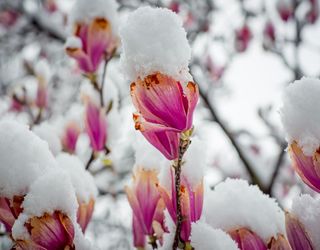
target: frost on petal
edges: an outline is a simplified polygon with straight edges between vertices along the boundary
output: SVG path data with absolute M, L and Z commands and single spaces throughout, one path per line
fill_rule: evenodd
M 215 229 L 211 227 L 207 224 L 203 222 L 192 223 L 191 241 L 191 245 L 197 250 L 239 250 L 239 249 L 236 244 L 228 234 L 219 229 Z

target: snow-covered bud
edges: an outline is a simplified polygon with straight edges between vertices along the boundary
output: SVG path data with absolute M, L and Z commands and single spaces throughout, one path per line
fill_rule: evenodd
M 284 22 L 286 22 L 293 17 L 294 13 L 294 4 L 292 0 L 278 0 L 277 5 L 277 10 L 281 18 Z
M 319 2 L 316 0 L 309 0 L 310 9 L 309 10 L 307 14 L 306 19 L 310 24 L 314 24 L 317 20 L 319 17 Z
M 264 30 L 264 34 L 263 32 L 264 38 L 263 43 L 265 47 L 265 48 L 269 48 L 274 46 L 276 40 L 276 36 L 274 24 L 270 21 L 268 21 L 265 25 Z
M 47 87 L 50 80 L 51 76 L 50 68 L 48 63 L 45 59 L 41 59 L 35 66 L 35 74 L 37 78 L 38 84 L 37 93 L 35 102 L 38 108 L 43 109 L 47 107 L 48 103 L 48 87 Z
M 57 5 L 56 0 L 45 0 L 44 3 L 44 7 L 47 12 L 52 13 L 56 12 L 58 9 Z
M 289 152 L 294 167 L 296 171 L 305 183 L 315 191 L 320 192 L 320 173 L 319 175 L 320 165 L 319 161 L 320 153 L 320 130 L 319 125 L 320 121 L 317 115 L 320 111 L 320 103 L 319 99 L 320 91 L 320 80 L 309 78 L 304 78 L 296 81 L 288 87 L 286 89 L 283 96 L 283 105 L 281 112 L 283 126 L 286 132 L 289 145 Z
M 237 244 L 239 249 L 242 250 L 267 250 L 267 248 L 265 244 L 261 238 L 255 233 L 245 228 L 241 228 L 239 229 L 233 230 L 228 232 L 231 237 Z
M 107 126 L 105 114 L 105 110 L 97 105 L 89 99 L 86 104 L 85 121 L 85 130 L 89 137 L 91 146 L 93 150 L 97 152 L 105 149 L 105 147 L 107 139 Z
M 312 244 L 310 239 L 303 225 L 299 220 L 289 213 L 287 211 L 286 216 L 286 230 L 287 234 L 292 250 L 313 250 Z
M 38 88 L 37 90 L 37 94 L 35 102 L 38 108 L 43 109 L 47 107 L 48 103 L 48 94 L 47 85 L 39 82 Z
M 16 240 L 13 249 L 17 250 L 38 249 L 46 249 L 50 250 L 59 249 L 74 249 L 74 244 L 73 244 L 75 232 L 74 230 L 74 226 L 70 218 L 64 214 L 60 212 L 55 212 L 52 214 L 45 213 L 42 217 L 33 217 L 28 220 L 24 225 L 30 235 L 30 239 L 22 239 Z
M 96 0 L 92 1 L 80 0 L 82 1 L 77 1 L 72 12 L 71 19 L 71 23 L 74 28 L 73 36 L 68 38 L 65 46 L 67 54 L 76 60 L 81 70 L 87 74 L 95 74 L 100 64 L 105 57 L 112 54 L 117 45 L 117 37 L 115 33 L 117 29 L 115 21 L 117 14 L 117 3 L 113 0 L 108 1 Z
M 131 82 L 131 96 L 135 107 L 138 111 L 134 114 L 135 128 L 141 131 L 145 138 L 154 146 L 166 157 L 171 160 L 178 158 L 179 137 L 179 133 L 189 130 L 192 126 L 192 119 L 194 110 L 198 100 L 198 86 L 191 81 L 188 69 L 188 65 L 190 58 L 190 48 L 186 37 L 186 33 L 182 26 L 182 22 L 175 13 L 167 9 L 144 7 L 133 12 L 129 17 L 127 23 L 121 28 L 121 36 L 123 47 L 123 52 L 121 59 L 124 70 L 127 74 L 128 78 Z M 147 22 L 148 26 L 142 25 Z
M 271 250 L 292 250 L 288 241 L 283 235 L 279 234 L 277 238 L 274 238 L 274 236 L 268 244 L 268 249 Z
M 70 121 L 66 126 L 63 134 L 61 139 L 64 150 L 70 153 L 74 153 L 76 146 L 77 141 L 81 130 L 79 126 L 76 122 Z
M 138 167 L 135 170 L 133 177 L 133 181 L 131 185 L 125 188 L 128 200 L 133 211 L 133 224 L 134 246 L 137 247 L 144 247 L 145 243 L 145 236 L 154 236 L 155 233 L 154 226 L 158 226 L 163 224 L 163 214 L 164 206 L 158 191 L 157 189 L 158 183 L 157 170 L 147 170 Z M 155 219 L 158 223 L 154 223 Z
M 240 29 L 236 30 L 236 34 L 235 45 L 237 51 L 240 52 L 244 52 L 248 48 L 250 40 L 251 40 L 252 36 L 251 30 L 247 24 L 244 24 Z

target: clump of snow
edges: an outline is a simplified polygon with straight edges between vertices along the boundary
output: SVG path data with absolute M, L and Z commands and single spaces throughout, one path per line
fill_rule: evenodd
M 239 250 L 239 249 L 236 244 L 228 234 L 223 231 L 219 229 L 214 229 L 207 224 L 203 222 L 192 223 L 191 241 L 191 245 L 196 249 L 194 250 Z
M 26 240 L 30 238 L 30 236 L 28 232 L 26 227 L 24 226 L 27 221 L 29 218 L 28 216 L 22 213 L 21 213 L 17 219 L 16 219 L 12 228 L 12 235 L 13 239 L 15 239 Z
M 162 166 L 164 161 L 166 161 L 167 162 L 163 155 L 146 140 L 144 139 L 140 133 L 136 133 L 135 136 L 137 137 L 133 146 L 135 150 L 135 168 L 142 168 L 148 170 L 159 170 Z
M 191 78 L 188 72 L 188 65 L 191 55 L 191 50 L 186 37 L 186 33 L 182 25 L 182 21 L 175 13 L 170 10 L 162 8 L 141 7 L 130 14 L 125 24 L 120 27 L 120 35 L 123 48 L 123 52 L 121 56 L 121 61 L 123 69 L 127 76 L 128 80 L 135 81 L 138 77 L 142 78 L 153 73 L 158 72 L 171 76 L 183 82 Z
M 43 78 L 46 82 L 47 83 L 49 82 L 52 74 L 51 73 L 50 67 L 48 63 L 45 59 L 42 59 L 38 61 L 35 66 L 35 72 L 36 76 Z
M 295 82 L 287 87 L 283 95 L 283 105 L 281 109 L 281 115 L 283 126 L 286 132 L 287 139 L 289 143 L 296 141 L 306 155 L 311 156 L 320 145 L 320 116 L 318 115 L 320 112 L 320 81 L 319 79 L 303 77 L 302 79 Z
M 10 198 L 15 195 L 23 195 L 27 193 L 31 184 L 40 176 L 44 174 L 48 168 L 56 167 L 56 162 L 49 149 L 48 144 L 37 136 L 25 126 L 14 121 L 4 120 L 0 122 L 0 177 L 0 196 L 2 196 Z
M 205 168 L 207 163 L 207 156 L 206 147 L 204 146 L 204 142 L 199 139 L 198 137 L 195 137 L 190 140 L 192 141 L 186 153 L 185 154 L 184 159 L 185 163 L 182 168 L 182 174 L 186 176 L 191 185 L 196 185 L 203 180 Z
M 67 171 L 71 179 L 71 181 L 76 193 L 76 195 L 80 203 L 81 202 L 88 203 L 91 198 L 95 198 L 97 194 L 97 188 L 95 184 L 92 176 L 89 172 L 85 170 L 85 166 L 84 165 L 77 156 L 72 155 L 65 153 L 60 153 L 56 158 L 58 163 L 61 168 Z
M 23 213 L 30 217 L 35 216 L 42 216 L 45 212 L 50 214 L 55 211 L 59 211 L 67 215 L 71 218 L 75 218 L 78 206 L 74 188 L 68 174 L 60 168 L 58 167 L 49 171 L 42 176 L 37 179 L 30 187 L 29 191 L 25 197 L 22 207 L 24 208 Z
M 111 24 L 111 28 L 114 34 L 116 34 L 118 30 L 118 12 L 117 14 L 118 5 L 115 0 L 90 0 L 92 1 L 84 0 L 77 0 L 74 5 L 70 16 L 70 20 L 72 24 L 76 22 L 83 23 L 81 22 L 87 23 L 96 18 L 106 18 Z
M 68 37 L 65 44 L 65 48 L 76 48 L 81 49 L 82 47 L 82 43 L 81 39 L 75 36 L 72 36 Z
M 75 232 L 75 236 L 74 239 L 75 249 L 80 250 L 98 250 L 101 249 L 91 243 L 88 239 L 86 239 L 82 232 L 81 228 L 80 227 L 76 222 L 74 225 Z
M 209 191 L 205 200 L 204 209 L 204 214 L 207 221 L 213 228 L 219 228 L 226 231 L 236 228 L 243 227 L 250 229 L 257 234 L 266 242 L 273 236 L 276 237 L 278 233 L 284 234 L 284 214 L 278 205 L 275 200 L 264 194 L 259 190 L 257 186 L 249 185 L 246 180 L 232 179 L 227 179 L 227 180 L 217 185 L 213 191 Z
M 305 194 L 300 196 L 293 199 L 292 210 L 292 214 L 296 216 L 304 226 L 307 232 L 310 237 L 315 249 L 320 249 L 320 237 L 319 233 L 320 215 L 320 199 L 318 198 L 314 198 L 307 194 Z
M 33 128 L 33 132 L 37 135 L 42 139 L 48 143 L 50 151 L 51 151 L 54 156 L 61 152 L 62 148 L 61 142 L 59 137 L 58 132 L 55 128 L 47 122 L 44 122 L 39 125 L 38 125 Z

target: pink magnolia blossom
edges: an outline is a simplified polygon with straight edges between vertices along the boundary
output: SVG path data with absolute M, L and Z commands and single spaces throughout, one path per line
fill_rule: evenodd
M 270 21 L 269 21 L 265 24 L 264 31 L 264 45 L 268 48 L 274 46 L 276 40 L 276 36 L 274 24 Z
M 74 153 L 76 146 L 77 141 L 81 130 L 77 123 L 73 122 L 70 122 L 66 125 L 64 133 L 61 139 L 62 140 L 62 144 L 65 150 L 70 153 Z
M 313 247 L 312 242 L 303 224 L 295 217 L 289 213 L 287 212 L 285 216 L 286 230 L 287 236 L 292 249 L 293 250 L 314 250 L 317 249 Z
M 140 131 L 149 142 L 161 152 L 164 156 L 170 160 L 176 159 L 178 157 L 179 145 L 179 133 L 189 130 L 192 127 L 193 115 L 198 99 L 199 93 L 198 87 L 194 82 L 189 82 L 185 87 L 178 81 L 169 76 L 158 73 L 144 77 L 143 81 L 140 77 L 137 81 L 131 84 L 131 95 L 133 103 L 137 110 L 133 117 L 135 122 L 135 128 Z
M 44 84 L 39 83 L 37 91 L 36 102 L 36 104 L 38 108 L 43 109 L 47 107 L 48 103 L 48 95 L 47 86 Z
M 320 152 L 316 151 L 313 155 L 314 156 L 306 156 L 296 142 L 293 142 L 289 147 L 289 153 L 295 170 L 299 175 L 304 182 L 315 191 L 320 192 Z
M 75 23 L 74 36 L 80 39 L 81 43 L 81 47 L 70 45 L 70 47 L 67 43 L 66 51 L 69 56 L 77 60 L 79 66 L 81 70 L 85 73 L 89 74 L 93 74 L 97 71 L 98 67 L 106 55 L 112 53 L 112 52 L 116 46 L 116 40 L 112 32 L 112 28 L 110 22 L 104 18 L 97 18 L 88 23 Z
M 267 248 L 265 244 L 261 238 L 255 233 L 245 228 L 242 228 L 234 230 L 228 232 L 231 237 L 237 244 L 240 250 L 267 250 Z
M 94 206 L 95 202 L 93 198 L 91 198 L 88 203 L 81 202 L 77 202 L 79 203 L 79 205 L 77 213 L 77 221 L 81 228 L 83 232 L 84 233 L 92 217 L 93 212 L 94 210 Z
M 107 126 L 104 109 L 100 107 L 91 101 L 89 100 L 86 105 L 85 125 L 86 133 L 88 134 L 90 141 L 91 146 L 94 151 L 101 151 L 105 149 L 106 142 L 107 138 L 107 131 L 106 133 Z
M 191 223 L 199 220 L 201 216 L 203 207 L 203 191 L 204 193 L 203 181 L 202 181 L 195 185 L 191 185 L 189 180 L 185 175 L 181 175 L 181 210 L 183 218 L 181 229 L 181 233 L 180 238 L 187 243 L 190 239 L 191 229 Z M 158 189 L 162 198 L 164 201 L 167 209 L 173 221 L 176 223 L 177 219 L 176 197 L 175 186 L 174 174 L 171 168 L 170 175 L 171 181 L 171 185 L 170 190 L 166 189 L 165 187 L 159 186 Z
M 236 43 L 235 41 L 236 50 L 239 52 L 245 52 L 248 47 L 250 41 L 252 37 L 252 34 L 250 29 L 248 25 L 246 24 L 240 28 L 240 29 L 236 31 Z
M 60 212 L 55 211 L 53 214 L 47 214 L 47 213 L 40 217 L 33 217 L 26 222 L 25 226 L 27 230 L 30 235 L 30 239 L 22 240 L 17 240 L 13 248 L 11 249 L 18 250 L 27 250 L 34 249 L 45 250 L 68 249 L 70 250 L 75 249 L 73 241 L 75 233 L 74 230 L 74 226 L 70 218 Z
M 317 20 L 319 16 L 319 4 L 317 0 L 309 0 L 310 6 L 310 8 L 307 14 L 306 19 L 310 24 L 314 24 Z
M 286 22 L 293 17 L 294 13 L 293 3 L 286 3 L 285 1 L 281 0 L 279 0 L 278 4 L 277 5 L 277 10 L 279 14 L 281 19 L 285 22 Z
M 133 178 L 133 182 L 131 186 L 125 188 L 128 200 L 133 211 L 133 227 L 134 243 L 135 247 L 144 247 L 145 243 L 145 236 L 154 236 L 155 231 L 162 232 L 159 227 L 160 225 L 162 228 L 164 217 L 163 213 L 164 207 L 163 202 L 157 189 L 158 184 L 157 171 L 151 170 L 137 169 L 134 174 Z M 161 238 L 163 235 L 156 235 Z M 154 223 L 155 220 L 158 223 Z
M 21 206 L 22 203 L 24 198 L 23 196 L 15 196 L 11 199 L 4 197 L 0 197 L 0 223 L 4 224 L 6 231 L 10 233 L 13 225 L 15 221 L 23 210 Z

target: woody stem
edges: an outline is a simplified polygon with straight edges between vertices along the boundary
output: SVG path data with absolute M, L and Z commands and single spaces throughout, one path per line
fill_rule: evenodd
M 179 154 L 178 158 L 174 161 L 173 166 L 173 167 L 175 171 L 175 181 L 176 203 L 176 230 L 172 249 L 175 250 L 179 247 L 179 243 L 183 243 L 180 238 L 182 223 L 183 217 L 181 209 L 181 174 L 182 160 L 183 156 L 191 142 L 189 136 L 185 137 L 182 133 L 180 137 L 179 150 Z

